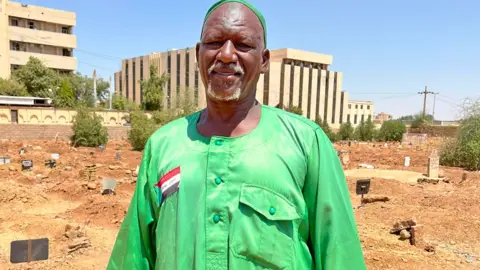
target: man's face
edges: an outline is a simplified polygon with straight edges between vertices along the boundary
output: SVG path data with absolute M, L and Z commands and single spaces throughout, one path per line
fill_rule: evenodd
M 254 92 L 260 74 L 268 69 L 269 56 L 269 52 L 265 49 L 263 35 L 263 29 L 259 20 L 253 11 L 243 5 L 236 3 L 228 3 L 221 6 L 211 13 L 204 25 L 201 41 L 197 46 L 197 57 L 199 64 L 200 73 L 207 89 L 207 94 L 209 98 L 219 101 L 236 101 Z

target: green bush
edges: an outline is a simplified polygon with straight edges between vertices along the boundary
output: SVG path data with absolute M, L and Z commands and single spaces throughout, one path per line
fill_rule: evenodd
M 143 111 L 139 110 L 135 110 L 130 113 L 129 119 L 131 124 L 131 128 L 128 132 L 128 139 L 132 146 L 133 150 L 139 151 L 143 150 L 148 139 L 157 129 L 158 127 L 153 119 L 149 119 Z
M 354 134 L 354 138 L 361 141 L 371 141 L 375 139 L 377 134 L 377 132 L 373 123 L 370 118 L 366 121 L 362 121 L 355 129 Z
M 470 170 L 480 170 L 480 114 L 469 118 L 463 121 L 459 129 L 458 136 L 454 139 L 449 140 L 445 142 L 441 150 L 440 157 L 440 165 L 461 167 Z
M 377 138 L 381 141 L 401 141 L 403 135 L 406 131 L 406 126 L 400 121 L 394 120 L 384 121 L 379 131 Z
M 354 132 L 354 128 L 350 122 L 345 122 L 347 123 L 342 123 L 339 130 L 337 134 L 337 138 L 340 140 L 349 140 L 353 139 Z
M 73 134 L 71 138 L 74 146 L 80 146 L 95 147 L 106 144 L 108 141 L 108 132 L 106 127 L 102 126 L 102 118 L 93 112 L 86 108 L 77 108 L 76 114 L 73 118 L 73 127 L 72 125 Z

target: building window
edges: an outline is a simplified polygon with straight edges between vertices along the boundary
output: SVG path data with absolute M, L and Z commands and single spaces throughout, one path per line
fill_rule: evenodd
M 347 122 L 351 123 L 350 122 L 350 114 L 347 114 Z
M 264 75 L 264 85 L 263 92 L 264 90 L 263 97 L 263 104 L 268 105 L 269 99 L 269 82 L 270 78 L 269 77 L 270 72 L 268 69 Z
M 11 123 L 18 123 L 18 110 L 11 110 Z
M 312 75 L 313 71 L 313 67 L 311 63 L 309 66 L 308 89 L 307 100 L 307 118 L 310 118 L 311 110 L 311 106 L 312 100 L 311 102 L 312 96 L 312 81 L 313 77 Z
M 31 29 L 36 29 L 34 22 L 30 21 L 28 23 L 28 27 Z
M 289 104 L 286 106 L 293 105 L 293 101 L 294 85 L 294 81 L 295 65 L 294 61 L 291 61 L 290 66 L 291 64 L 290 71 L 290 81 L 289 98 Z M 283 103 L 282 105 L 284 105 Z
M 132 87 L 133 99 L 134 103 L 136 100 L 136 59 L 133 59 L 132 68 L 132 82 L 133 88 Z
M 332 113 L 332 123 L 335 123 L 336 113 L 336 108 L 337 90 L 337 72 L 334 72 L 333 90 L 333 94 Z
M 70 57 L 71 55 L 71 53 L 70 49 L 64 48 L 62 50 L 63 56 L 67 56 Z
M 348 104 L 348 109 L 351 109 L 351 104 Z
M 12 40 L 11 45 L 11 50 L 18 51 L 20 51 L 20 43 L 16 42 L 13 42 Z
M 10 22 L 10 25 L 13 26 L 18 26 L 18 21 L 19 20 L 15 19 L 12 18 Z
M 298 103 L 300 108 L 302 108 L 303 91 L 303 87 L 304 69 L 304 63 L 302 62 L 300 62 L 300 70 L 299 87 L 299 99 Z
M 66 34 L 70 34 L 70 28 L 68 27 L 62 27 L 62 33 Z
M 370 105 L 367 105 L 367 109 L 370 110 Z
M 122 75 L 120 71 L 119 76 L 119 88 L 120 96 L 123 96 L 122 81 Z
M 354 124 L 357 124 L 357 115 L 354 115 Z
M 355 105 L 355 109 L 358 109 L 358 105 Z
M 128 76 L 129 68 L 128 63 L 127 61 L 125 68 L 125 76 L 126 82 L 125 89 L 126 97 L 128 100 L 129 96 L 129 74 Z
M 372 115 L 368 115 L 368 121 L 371 121 L 372 117 Z
M 189 76 L 190 64 L 189 66 L 190 60 L 190 54 L 187 47 L 185 62 L 185 81 L 186 91 L 189 91 Z
M 195 69 L 194 80 L 194 101 L 198 106 L 199 89 L 199 73 L 198 68 Z
M 361 104 L 360 109 L 363 109 L 363 105 L 362 106 Z
M 172 81 L 170 74 L 171 76 L 171 54 L 172 53 L 168 52 L 167 59 L 167 72 L 169 75 L 169 77 L 167 85 L 167 108 L 170 108 L 171 104 L 170 102 L 171 94 L 171 79 Z
M 144 65 L 143 59 L 144 58 L 140 59 L 140 103 L 144 102 L 143 101 L 143 90 L 141 81 L 142 83 L 144 79 L 144 69 L 143 65 Z
M 365 118 L 364 120 L 364 115 L 361 115 L 361 122 L 364 122 Z
M 176 106 L 178 107 L 180 103 L 180 64 L 181 60 L 180 53 L 181 52 L 177 51 L 176 62 Z
M 17 70 L 21 67 L 19 65 L 11 65 L 11 70 Z

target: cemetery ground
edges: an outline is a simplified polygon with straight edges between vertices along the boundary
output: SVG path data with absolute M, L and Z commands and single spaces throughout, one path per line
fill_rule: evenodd
M 0 156 L 10 157 L 10 164 L 0 165 L 0 265 L 0 269 L 105 269 L 117 234 L 125 214 L 135 187 L 135 170 L 141 159 L 141 153 L 132 151 L 129 144 L 123 141 L 108 142 L 105 150 L 81 147 L 74 149 L 68 146 L 66 142 L 42 141 L 0 141 Z M 461 169 L 440 166 L 438 182 L 417 182 L 427 171 L 429 154 L 442 142 L 438 139 L 429 139 L 427 144 L 419 147 L 405 146 L 400 147 L 398 143 L 385 143 L 335 144 L 336 149 L 348 151 L 348 157 L 343 156 L 345 171 L 365 259 L 368 269 L 480 269 L 480 172 L 465 172 Z M 49 238 L 49 260 L 18 264 L 10 264 L 10 243 L 15 240 Z M 356 195 L 356 180 L 371 178 L 371 185 L 366 199 L 384 197 L 383 201 L 367 203 L 359 209 L 360 197 Z M 114 194 L 101 195 L 103 178 L 114 178 L 119 180 Z M 406 222 L 401 235 L 390 233 L 396 221 L 414 220 L 416 226 L 411 230 L 412 221 Z M 45 166 L 45 161 L 51 158 L 52 153 L 60 154 L 54 169 Z M 33 160 L 32 171 L 22 171 L 21 160 Z M 401 240 L 414 233 L 416 245 L 411 245 L 409 239 Z M 405 157 L 410 157 L 410 166 L 405 166 Z M 25 153 L 21 157 L 19 151 L 23 146 Z M 120 158 L 116 159 L 116 153 L 120 153 Z

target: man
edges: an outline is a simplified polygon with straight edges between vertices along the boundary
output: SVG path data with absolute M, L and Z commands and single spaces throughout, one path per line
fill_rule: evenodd
M 236 269 L 240 270 L 259 269 L 365 269 L 364 262 L 344 174 L 335 151 L 327 137 L 318 126 L 306 118 L 258 103 L 255 98 L 256 87 L 260 74 L 268 70 L 270 54 L 266 47 L 266 23 L 259 11 L 243 0 L 225 0 L 214 4 L 206 14 L 200 41 L 197 45 L 197 57 L 201 76 L 206 88 L 207 108 L 188 117 L 176 120 L 162 127 L 149 138 L 145 148 L 134 196 L 120 231 L 107 269 L 150 269 L 177 270 Z

